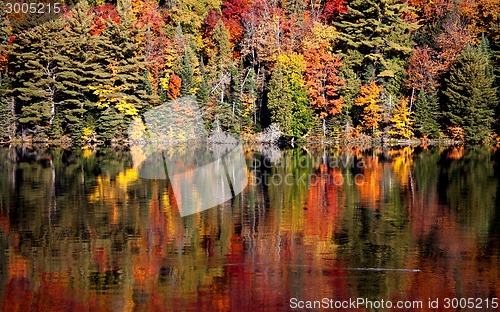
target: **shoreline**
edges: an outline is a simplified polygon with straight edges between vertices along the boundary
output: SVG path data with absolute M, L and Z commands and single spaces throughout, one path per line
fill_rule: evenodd
M 282 139 L 277 143 L 260 142 L 254 138 L 242 137 L 242 143 L 249 146 L 273 147 L 281 149 L 296 148 L 339 147 L 350 147 L 367 148 L 385 147 L 426 146 L 455 146 L 459 145 L 470 146 L 474 146 L 463 141 L 446 138 L 440 139 L 383 139 L 379 138 L 361 139 L 338 139 L 333 138 L 319 139 L 301 139 L 297 141 L 284 140 Z M 93 144 L 79 145 L 73 144 L 68 140 L 23 140 L 18 138 L 13 140 L 0 142 L 0 147 L 28 147 L 33 146 L 45 148 L 80 149 L 98 149 L 102 148 L 129 149 L 129 142 L 109 143 L 97 142 Z M 481 145 L 495 146 L 495 144 L 489 144 L 485 143 Z

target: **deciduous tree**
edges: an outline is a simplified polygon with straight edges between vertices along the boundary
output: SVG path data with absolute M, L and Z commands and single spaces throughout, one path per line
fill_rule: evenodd
M 411 111 L 410 113 L 408 102 L 409 102 L 408 98 L 402 98 L 398 103 L 395 108 L 393 112 L 393 116 L 391 120 L 392 128 L 389 132 L 389 134 L 398 138 L 402 138 L 407 139 L 413 137 L 412 125 L 412 121 L 410 118 Z
M 380 104 L 380 95 L 383 87 L 377 85 L 373 80 L 367 85 L 361 87 L 360 94 L 355 104 L 363 108 L 363 112 L 361 116 L 361 123 L 365 131 L 370 133 L 375 134 L 379 127 L 379 122 L 382 121 L 382 108 Z

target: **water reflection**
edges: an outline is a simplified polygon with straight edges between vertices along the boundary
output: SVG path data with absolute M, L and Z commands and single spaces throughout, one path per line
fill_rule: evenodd
M 334 148 L 326 150 L 288 150 L 263 153 L 245 149 L 249 185 L 243 192 L 227 202 L 212 209 L 181 218 L 169 180 L 142 180 L 134 169 L 130 153 L 110 150 L 76 151 L 29 149 L 0 149 L 0 308 L 7 310 L 156 310 L 160 311 L 235 310 L 267 310 L 288 309 L 290 297 L 306 300 L 362 298 L 373 300 L 422 300 L 451 297 L 493 298 L 499 296 L 500 215 L 499 152 L 485 148 L 406 148 L 363 151 L 349 148 Z

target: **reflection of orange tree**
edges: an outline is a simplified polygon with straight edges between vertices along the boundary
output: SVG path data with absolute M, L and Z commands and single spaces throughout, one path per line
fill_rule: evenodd
M 375 209 L 379 208 L 379 201 L 382 195 L 383 195 L 381 190 L 383 175 L 383 165 L 379 163 L 379 156 L 375 154 L 370 155 L 366 155 L 363 157 L 364 163 L 362 174 L 364 175 L 364 183 L 358 183 L 357 188 L 359 192 L 360 198 L 362 205 Z

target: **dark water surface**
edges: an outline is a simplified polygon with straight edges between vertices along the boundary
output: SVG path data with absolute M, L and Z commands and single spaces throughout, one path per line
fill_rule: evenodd
M 348 149 L 268 151 L 264 153 L 246 150 L 249 184 L 243 192 L 224 204 L 200 213 L 181 218 L 168 180 L 142 180 L 134 169 L 131 153 L 108 150 L 86 151 L 0 149 L 0 309 L 8 311 L 265 311 L 289 310 L 304 301 L 331 299 L 338 301 L 370 300 L 376 308 L 382 299 L 396 305 L 400 300 L 421 301 L 424 310 L 429 308 L 429 302 L 437 299 L 440 311 L 447 304 L 467 310 L 495 310 L 496 297 L 500 297 L 500 151 L 484 148 L 407 148 L 364 150 Z

